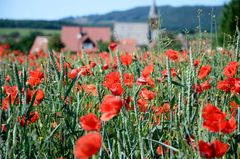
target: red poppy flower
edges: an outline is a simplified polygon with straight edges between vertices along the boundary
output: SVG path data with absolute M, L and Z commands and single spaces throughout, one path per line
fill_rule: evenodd
M 119 72 L 112 72 L 108 74 L 107 74 L 103 83 L 103 86 L 108 88 L 114 95 L 121 95 L 123 90 L 122 89 L 121 85 L 120 76 Z M 129 87 L 132 87 L 134 80 L 134 75 L 130 74 L 124 74 L 123 76 L 125 85 Z
M 18 94 L 18 90 L 17 86 L 4 86 L 4 91 L 6 95 L 7 93 L 7 97 L 6 98 L 2 100 L 2 107 L 4 110 L 8 110 L 9 102 L 10 99 L 10 103 L 13 104 L 15 100 L 17 105 L 18 101 L 19 103 L 19 98 L 17 98 Z
M 29 72 L 30 76 L 30 77 L 41 78 L 41 80 L 44 76 L 42 72 L 40 71 L 34 70 L 36 71 L 31 71 Z
M 91 157 L 99 151 L 102 145 L 102 137 L 100 133 L 94 132 L 96 133 L 89 133 L 83 136 L 78 139 L 75 146 L 74 153 L 77 159 L 85 159 Z
M 43 93 L 42 89 L 38 89 L 36 95 L 36 100 L 38 104 L 44 99 L 44 91 Z
M 6 111 L 8 110 L 9 104 L 9 96 L 6 97 L 6 98 L 2 100 L 2 107 L 1 108 Z
M 136 83 L 139 85 L 141 84 L 144 85 L 148 85 L 152 87 L 153 89 L 155 86 L 155 84 L 152 78 L 148 77 L 144 78 L 146 77 L 141 77 L 139 78 L 138 78 Z
M 141 112 L 145 112 L 144 113 L 148 110 L 148 102 L 145 100 L 141 98 L 139 99 L 138 99 L 137 103 L 139 107 L 139 111 Z
M 39 116 L 38 112 L 31 112 L 30 115 L 30 121 L 33 123 L 37 121 L 39 117 Z
M 195 137 L 192 135 L 188 136 L 190 135 L 187 135 L 186 138 L 188 144 L 194 149 L 196 148 Z
M 160 145 L 157 147 L 157 154 L 160 156 L 164 154 L 166 154 L 167 151 L 169 151 L 169 149 Z M 164 144 L 169 145 L 171 144 L 167 141 L 165 141 Z
M 155 84 L 153 79 L 149 77 L 147 79 L 147 85 L 151 86 L 153 89 L 155 86 Z
M 217 107 L 209 103 L 205 106 L 204 107 L 202 111 L 202 117 L 206 120 L 224 120 L 226 117 L 227 116 L 226 113 L 224 113 Z
M 78 69 L 81 75 L 84 76 L 88 75 L 88 76 L 92 74 L 91 70 L 89 66 L 83 66 L 79 69 Z
M 188 58 L 188 55 L 189 53 L 183 50 L 182 52 L 181 50 L 181 57 L 184 59 Z
M 11 80 L 9 79 L 11 79 L 9 75 L 6 75 L 5 80 L 7 82 Z
M 199 63 L 200 65 L 200 60 L 196 59 L 195 61 L 194 59 L 194 67 L 198 67 Z
M 119 96 L 107 95 L 104 99 L 100 107 L 100 112 L 103 113 L 101 119 L 103 121 L 108 121 L 114 117 L 117 116 L 121 109 L 123 105 L 123 103 L 120 97 Z
M 161 145 L 157 147 L 157 154 L 160 155 L 158 156 L 163 155 L 163 149 Z
M 139 84 L 140 86 L 140 84 L 144 85 L 147 84 L 147 78 L 143 77 L 141 77 L 137 79 L 137 84 Z
M 23 57 L 17 57 L 18 62 L 21 64 L 25 63 L 24 62 L 24 61 Z
M 113 53 L 115 51 L 117 47 L 117 43 L 113 42 L 111 43 L 110 43 L 109 48 Z
M 227 123 L 225 119 L 223 120 L 206 120 L 203 122 L 203 126 L 211 132 L 220 132 L 225 128 Z
M 209 90 L 211 87 L 210 83 L 208 81 L 204 81 L 206 82 L 201 83 L 201 88 L 204 90 Z
M 224 68 L 223 72 L 225 76 L 230 77 L 234 77 L 232 76 L 236 75 L 238 67 L 238 63 L 236 62 L 231 62 Z
M 88 114 L 84 116 L 80 117 L 80 122 L 83 129 L 87 131 L 92 131 L 97 130 L 95 131 L 100 131 L 101 127 L 101 122 L 99 118 L 93 113 L 89 113 L 91 114 Z
M 124 82 L 125 86 L 127 86 L 131 88 L 133 84 L 134 80 L 134 75 L 133 74 L 129 74 L 125 73 L 124 76 Z
M 210 158 L 214 157 L 214 149 L 212 147 L 211 143 L 205 142 L 202 140 L 200 140 L 198 146 L 199 146 L 199 150 L 201 157 L 205 157 Z
M 214 132 L 221 132 L 229 134 L 230 133 L 234 132 L 236 128 L 237 127 L 235 118 L 233 117 L 229 118 L 231 119 L 229 120 L 226 119 L 227 114 L 223 112 L 217 107 L 213 105 L 209 104 L 207 104 L 203 109 L 202 113 L 202 117 L 204 118 L 203 126 L 209 130 L 209 131 Z
M 133 110 L 133 107 L 130 107 L 131 97 L 129 95 L 126 100 L 125 98 L 124 104 L 127 110 Z
M 69 72 L 68 73 L 68 77 L 73 80 L 74 79 L 76 78 L 79 72 L 78 69 L 73 69 Z
M 169 58 L 174 61 L 177 61 L 179 57 L 178 53 L 179 52 L 171 49 L 167 50 L 165 53 L 168 57 Z
M 109 88 L 109 89 L 112 93 L 113 95 L 117 96 L 121 96 L 123 92 L 123 87 L 122 89 L 121 83 L 116 83 L 112 84 Z
M 227 151 L 229 146 L 227 145 L 229 144 L 224 143 L 219 140 L 215 140 L 212 142 L 213 148 L 214 146 L 215 157 L 221 158 L 220 157 L 224 156 Z
M 28 81 L 27 81 L 31 86 L 35 86 L 40 84 L 42 79 L 43 79 L 44 76 L 42 72 L 40 71 L 34 70 L 36 71 L 30 71 L 30 75 Z
M 146 78 L 147 77 L 152 73 L 154 69 L 154 65 L 148 65 L 150 66 L 146 66 L 142 72 L 142 76 Z
M 124 54 L 126 55 L 121 55 L 120 58 L 121 63 L 126 66 L 130 65 L 132 62 L 132 56 L 128 53 Z
M 7 128 L 6 124 L 2 124 L 1 127 L 2 129 L 1 130 L 4 134 L 7 130 Z
M 224 81 L 219 81 L 217 84 L 217 89 L 227 92 L 229 92 L 231 90 L 231 86 L 228 80 L 222 80 Z
M 209 131 L 214 132 L 218 132 L 223 130 L 226 126 L 227 122 L 226 123 L 226 118 L 227 114 L 223 112 L 217 107 L 211 104 L 207 104 L 203 109 L 202 112 L 202 116 L 204 119 L 203 126 L 209 130 Z
M 115 83 L 120 83 L 120 74 L 117 72 L 109 72 L 111 73 L 107 74 L 103 83 L 103 86 L 109 88 L 111 88 L 109 87 Z
M 24 116 L 21 118 L 18 116 L 18 121 L 22 127 L 24 127 L 26 123 L 25 119 L 27 118 Z M 28 124 L 28 123 L 27 122 L 27 124 Z
M 97 89 L 95 85 L 94 84 L 91 84 L 87 85 L 82 85 L 83 90 L 87 93 L 92 95 L 93 96 L 97 96 Z
M 7 93 L 8 97 L 9 95 L 14 96 L 16 96 L 18 92 L 18 87 L 16 86 L 4 86 L 4 91 L 6 95 Z
M 196 84 L 192 86 L 192 90 L 193 90 L 197 93 L 202 93 L 203 91 L 203 90 L 201 86 L 202 85 Z
M 236 61 L 232 61 L 234 62 L 229 62 L 231 63 L 227 64 L 235 67 L 238 67 L 238 62 Z
M 96 65 L 96 63 L 92 61 L 91 61 L 89 66 L 91 67 L 89 68 L 94 68 Z
M 109 64 L 105 63 L 107 64 L 105 64 L 102 66 L 102 70 L 107 70 L 109 68 Z
M 225 126 L 224 129 L 223 128 L 221 132 L 228 134 L 229 134 L 235 131 L 237 127 L 236 121 L 234 117 L 233 116 L 230 118 L 231 119 L 227 121 Z
M 214 157 L 221 157 L 225 155 L 227 151 L 229 146 L 227 145 L 229 144 L 224 143 L 219 140 L 215 140 L 211 143 L 205 142 L 202 140 L 200 140 L 199 143 L 199 150 L 201 157 L 213 158 Z
M 155 95 L 154 92 L 151 91 L 146 89 L 147 88 L 143 88 L 139 93 L 140 97 L 141 97 L 147 100 L 151 100 L 154 99 Z
M 150 54 L 150 52 L 144 52 L 143 59 L 146 60 L 149 58 Z
M 161 108 L 161 113 L 166 113 L 170 112 L 170 104 L 168 103 L 164 103 L 162 107 Z
M 231 92 L 236 93 L 240 93 L 240 78 L 235 78 L 234 84 L 231 88 Z
M 217 89 L 222 90 L 226 92 L 230 92 L 231 91 L 233 93 L 240 93 L 240 78 L 232 78 L 230 77 L 222 81 L 218 82 L 217 87 Z
M 231 109 L 230 110 L 232 114 L 232 116 L 235 116 L 237 112 L 239 105 L 234 101 L 233 101 L 229 104 L 231 105 Z
M 34 70 L 36 71 L 30 71 L 29 75 L 30 73 L 30 77 L 33 77 L 42 79 L 44 76 L 42 72 L 40 71 Z
M 211 70 L 211 66 L 207 65 L 208 66 L 202 66 L 198 75 L 198 78 L 201 79 L 202 79 L 209 75 L 209 74 Z
M 223 71 L 225 76 L 230 77 L 232 77 L 236 74 L 237 70 L 236 71 L 235 67 L 230 66 L 226 66 Z
M 171 76 L 174 77 L 178 74 L 176 72 L 173 67 L 172 69 L 171 67 L 170 73 L 171 71 Z M 167 69 L 166 69 L 162 71 L 162 75 L 164 78 L 167 77 L 168 73 Z

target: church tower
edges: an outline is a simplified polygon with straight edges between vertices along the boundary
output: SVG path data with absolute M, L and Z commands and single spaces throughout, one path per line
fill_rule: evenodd
M 150 43 L 155 40 L 157 39 L 155 38 L 157 38 L 160 27 L 160 21 L 158 11 L 156 4 L 156 2 L 157 1 L 153 0 L 153 3 L 151 7 L 150 6 L 149 17 L 149 29 L 148 27 L 149 31 L 149 43 Z

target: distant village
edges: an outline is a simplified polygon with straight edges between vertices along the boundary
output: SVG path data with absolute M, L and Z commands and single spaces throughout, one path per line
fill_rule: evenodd
M 138 46 L 145 45 L 149 44 L 148 37 L 148 23 L 115 23 L 112 31 L 110 27 L 89 27 L 67 26 L 63 26 L 61 30 L 61 41 L 65 46 L 65 50 L 69 51 L 76 52 L 82 49 L 85 50 L 89 50 L 94 51 L 98 49 L 97 42 L 100 41 L 105 42 L 109 42 L 113 39 L 110 37 L 114 36 L 117 40 L 119 45 L 120 50 L 128 52 L 132 52 L 136 50 Z M 37 36 L 30 51 L 30 52 L 34 52 L 40 50 L 48 50 L 48 36 Z
M 69 51 L 76 52 L 80 50 L 87 50 L 94 51 L 98 49 L 97 43 L 100 41 L 105 42 L 111 42 L 113 36 L 118 43 L 118 50 L 126 52 L 134 52 L 140 46 L 145 46 L 153 42 L 157 37 L 159 33 L 159 24 L 160 20 L 159 18 L 159 14 L 155 0 L 153 2 L 150 8 L 149 15 L 149 21 L 145 23 L 134 23 L 118 22 L 114 23 L 113 28 L 107 27 L 92 27 L 70 26 L 62 26 L 61 31 L 61 41 L 65 46 L 65 50 Z M 49 41 L 47 36 L 37 36 L 30 51 L 30 52 L 34 52 L 39 50 L 43 50 L 48 51 L 48 41 Z
M 98 47 L 99 42 L 108 43 L 115 41 L 118 43 L 118 49 L 123 52 L 134 52 L 139 48 L 143 46 L 152 46 L 159 36 L 160 30 L 160 19 L 159 12 L 155 0 L 153 0 L 152 4 L 149 11 L 148 19 L 145 23 L 121 22 L 114 22 L 113 27 L 79 26 L 62 26 L 60 33 L 60 40 L 64 45 L 64 50 L 72 52 L 77 52 L 81 50 L 93 51 L 97 51 L 99 46 Z M 40 50 L 47 51 L 49 48 L 49 36 L 37 36 L 34 41 L 32 46 L 29 52 L 36 52 Z M 188 43 L 185 38 L 182 34 L 178 34 L 175 39 L 181 44 L 182 48 L 188 48 Z

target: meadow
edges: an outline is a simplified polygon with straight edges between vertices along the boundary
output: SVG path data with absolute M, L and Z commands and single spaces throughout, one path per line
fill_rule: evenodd
M 238 45 L 227 45 L 223 48 L 211 49 L 199 39 L 196 46 L 184 51 L 162 48 L 156 50 L 140 51 L 132 53 L 119 52 L 117 43 L 110 43 L 108 52 L 92 53 L 81 51 L 75 54 L 61 53 L 52 51 L 46 52 L 41 51 L 27 55 L 18 51 L 12 51 L 8 45 L 1 45 L 0 50 L 1 63 L 0 70 L 0 125 L 2 126 L 0 140 L 0 150 L 1 158 L 76 158 L 80 159 L 87 158 L 133 159 L 176 158 L 240 158 L 239 131 L 240 112 L 239 107 L 240 102 L 239 53 Z
M 0 35 L 4 35 L 8 36 L 16 32 L 18 32 L 22 37 L 30 35 L 31 32 L 40 32 L 44 34 L 45 35 L 47 35 L 60 34 L 60 30 L 43 29 L 38 29 L 22 28 L 0 28 Z

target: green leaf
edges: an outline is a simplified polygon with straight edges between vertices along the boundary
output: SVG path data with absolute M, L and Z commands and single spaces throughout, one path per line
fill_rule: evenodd
M 61 123 L 56 126 L 56 127 L 45 140 L 45 142 L 49 140 L 54 134 L 58 129 L 62 123 Z
M 145 138 L 147 140 L 152 141 L 161 145 L 174 151 L 179 152 L 179 150 L 178 149 L 171 146 L 163 143 L 159 141 L 154 140 Z
M 70 85 L 65 93 L 64 100 L 66 100 L 66 99 L 70 93 L 71 90 L 80 76 L 80 74 L 78 74 L 72 81 Z
M 233 98 L 235 102 L 239 105 L 240 105 L 240 101 L 238 97 L 236 96 L 233 97 Z
M 174 106 L 176 102 L 176 100 L 175 96 L 173 96 L 170 101 L 170 108 L 172 109 Z
M 34 95 L 32 96 L 32 99 L 29 106 L 28 106 L 28 108 L 23 108 L 22 115 L 26 115 L 26 116 L 29 116 L 30 113 L 32 109 L 33 108 L 34 102 L 36 98 L 36 95 L 37 95 L 37 91 L 34 92 Z M 27 112 L 26 112 L 26 109 L 27 109 Z M 26 112 L 26 113 L 25 112 Z
M 171 83 L 177 86 L 178 86 L 182 87 L 187 88 L 186 86 L 180 83 L 175 81 L 171 81 Z

